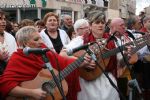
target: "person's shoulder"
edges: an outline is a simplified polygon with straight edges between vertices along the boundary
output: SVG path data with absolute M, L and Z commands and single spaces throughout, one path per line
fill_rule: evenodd
M 46 33 L 46 29 L 43 29 L 39 34 L 41 37 L 42 38 L 46 37 L 47 36 Z
M 59 32 L 67 33 L 66 32 L 66 31 L 62 29 L 58 28 Z
M 24 54 L 20 52 L 22 51 L 18 49 L 15 51 L 14 51 L 10 57 L 9 61 L 14 61 L 14 58 L 16 60 L 17 58 L 19 61 L 20 57 L 19 60 L 18 57 L 18 56 Z
M 44 34 L 46 29 L 42 29 L 44 30 L 41 30 L 40 34 Z
M 4 30 L 4 34 L 8 36 L 12 36 L 11 33 L 9 33 L 5 31 Z
M 15 40 L 14 36 L 11 34 L 5 31 L 4 30 L 4 35 L 8 38 L 14 39 Z
M 65 36 L 69 37 L 66 32 L 66 31 L 63 30 L 59 28 L 58 30 L 60 34 L 60 36 L 64 36 L 67 37 Z
M 65 25 L 62 25 L 61 28 L 62 30 L 66 30 L 67 29 Z

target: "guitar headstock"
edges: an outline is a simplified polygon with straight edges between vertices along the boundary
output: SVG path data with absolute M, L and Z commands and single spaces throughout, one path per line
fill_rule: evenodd
M 128 48 L 125 47 L 128 46 L 132 46 L 133 48 L 130 53 L 131 54 L 133 54 L 143 47 L 147 45 L 150 45 L 150 34 L 145 34 L 147 35 L 143 35 L 142 37 L 137 38 L 133 41 L 127 43 L 121 46 L 119 47 L 121 48 L 115 48 L 103 53 L 102 56 L 103 58 L 107 58 L 111 56 L 115 55 L 119 52 L 120 52 L 121 49 L 122 51 Z
M 135 43 L 145 43 L 143 42 L 148 43 L 148 39 L 150 39 L 150 35 L 148 33 L 147 35 L 143 35 L 143 36 L 135 39 Z
M 133 54 L 146 45 L 150 45 L 150 40 L 149 42 L 150 38 L 150 34 L 146 34 L 148 35 L 144 35 L 141 37 L 137 38 L 133 41 L 125 44 L 124 46 L 132 46 L 133 50 L 132 48 L 131 54 Z
M 106 39 L 102 38 L 101 39 L 97 39 L 95 43 L 88 48 L 96 55 L 96 56 L 98 60 L 102 52 L 105 47 L 106 43 Z

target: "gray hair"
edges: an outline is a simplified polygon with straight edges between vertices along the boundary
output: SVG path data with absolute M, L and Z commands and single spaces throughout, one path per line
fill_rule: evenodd
M 93 24 L 91 23 L 95 22 L 98 23 L 96 22 L 101 22 L 105 23 L 106 22 L 106 18 L 104 12 L 103 12 L 96 10 L 95 11 L 91 11 L 88 16 L 87 19 L 88 19 L 90 24 Z
M 26 26 L 24 27 L 23 27 L 17 31 L 16 36 L 16 40 L 18 44 L 19 48 L 24 48 L 25 47 L 25 43 L 27 43 L 27 40 L 28 42 L 34 32 L 38 32 L 36 28 L 32 26 Z
M 84 19 L 78 19 L 74 24 L 74 29 L 76 33 L 78 33 L 77 30 L 79 28 L 84 24 L 87 24 L 85 25 L 89 26 L 89 24 L 88 20 Z
M 73 18 L 70 16 L 72 15 L 64 14 L 62 18 L 64 21 L 64 19 L 70 17 L 68 18 Z
M 150 16 L 145 16 L 143 19 L 143 23 L 146 23 L 149 19 L 150 21 Z

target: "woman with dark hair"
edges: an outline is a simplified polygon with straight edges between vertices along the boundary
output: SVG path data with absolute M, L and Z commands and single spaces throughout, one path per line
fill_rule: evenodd
M 43 21 L 41 20 L 37 20 L 39 21 L 36 21 L 34 25 L 38 30 L 38 32 L 41 32 L 44 28 L 45 30 L 45 25 Z
M 13 26 L 10 21 L 7 20 L 6 22 L 6 26 L 5 31 L 13 35 L 12 29 L 13 31 Z
M 5 14 L 4 12 L 0 10 L 0 74 L 2 74 L 4 69 L 5 69 L 5 67 L 10 57 L 15 50 L 16 52 L 17 46 L 17 45 L 14 37 L 9 33 L 8 32 L 9 32 L 12 30 L 12 27 L 9 22 L 9 25 L 6 23 L 6 19 Z M 7 26 L 7 31 L 8 31 L 7 33 L 6 31 L 6 26 Z M 9 29 L 8 27 L 9 26 Z
M 69 28 L 67 32 L 68 35 L 71 40 L 75 37 L 76 34 L 73 26 Z
M 98 76 L 95 80 L 89 81 L 85 80 L 87 79 L 81 78 L 80 77 L 81 92 L 79 92 L 78 96 L 78 100 L 119 100 L 119 96 L 117 92 L 114 88 L 110 83 L 106 76 L 102 73 L 102 74 Z M 84 42 L 85 44 L 91 42 L 95 41 L 99 39 L 102 39 L 105 28 L 105 17 L 104 13 L 97 11 L 93 11 L 92 14 L 91 14 L 88 16 L 90 28 L 91 30 L 90 34 L 85 34 L 84 38 Z M 108 73 L 108 75 L 113 82 L 114 82 L 116 86 L 117 84 L 115 77 L 112 74 L 113 68 L 109 69 L 108 70 L 106 66 L 106 70 Z M 95 69 L 97 68 L 93 69 L 91 70 L 97 70 Z M 98 67 L 97 65 L 96 67 Z

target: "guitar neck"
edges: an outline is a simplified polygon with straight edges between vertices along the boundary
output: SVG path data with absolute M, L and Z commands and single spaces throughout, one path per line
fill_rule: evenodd
M 146 43 L 143 43 L 137 46 L 131 50 L 131 54 L 134 54 L 135 53 L 140 49 L 146 45 Z
M 57 75 L 57 78 L 60 82 L 60 84 L 62 80 L 73 71 L 78 67 L 80 66 L 80 65 L 84 60 L 84 55 L 83 55 L 80 57 L 72 63 L 69 65 Z M 53 94 L 53 91 L 56 86 L 54 79 L 53 79 L 51 80 L 50 80 L 46 82 L 45 81 L 42 85 L 42 89 L 46 91 L 51 94 L 52 92 Z
M 148 42 L 150 35 L 145 35 L 145 36 L 138 38 L 133 41 L 120 46 L 109 51 L 102 54 L 102 58 L 107 58 L 111 56 L 115 55 L 121 51 L 125 50 L 126 48 L 126 46 L 133 45 L 134 48 L 131 50 L 131 54 L 133 54 L 146 45 L 149 44 L 149 40 Z
M 109 51 L 102 54 L 102 58 L 107 58 L 111 56 L 115 55 L 121 51 L 125 50 L 126 49 L 125 46 L 130 45 L 128 44 L 132 44 L 130 43 L 123 45 L 113 49 Z
M 64 70 L 59 73 L 61 74 L 57 76 L 59 80 L 60 76 L 62 81 L 66 76 L 67 76 L 78 67 L 80 66 L 80 65 L 84 60 L 84 55 L 83 55 L 80 57 L 71 64 L 67 66 Z
M 57 80 L 58 78 L 60 82 L 62 80 L 67 76 L 78 67 L 80 66 L 80 65 L 84 60 L 84 55 L 83 55 L 80 57 L 71 64 L 69 65 L 57 75 Z M 54 81 L 55 80 L 51 80 L 47 82 L 50 83 L 52 86 L 53 87 L 57 86 L 56 85 Z

